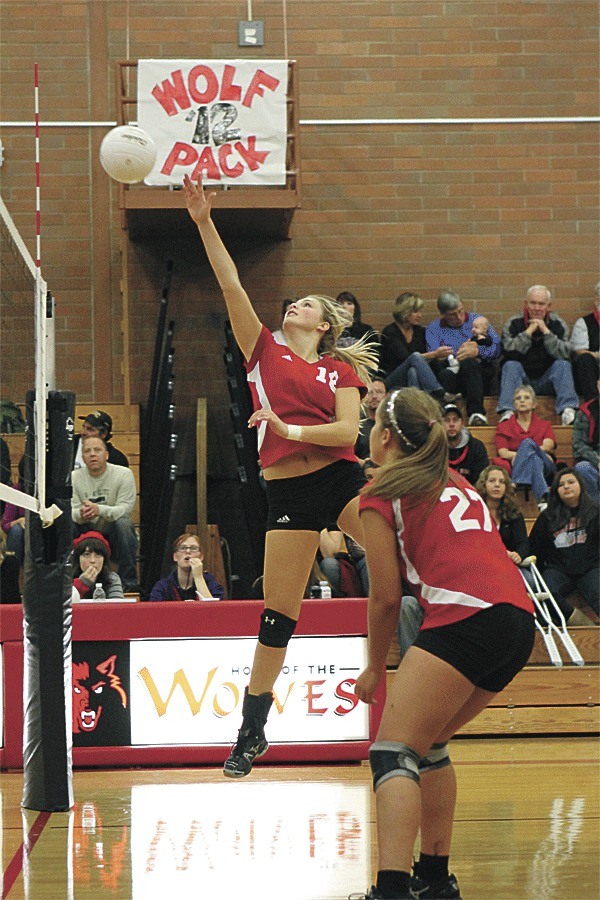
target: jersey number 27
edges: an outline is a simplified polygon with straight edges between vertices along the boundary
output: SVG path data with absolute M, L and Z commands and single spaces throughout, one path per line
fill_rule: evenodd
M 441 493 L 440 502 L 448 502 L 454 499 L 457 501 L 455 505 L 449 514 L 449 518 L 453 527 L 456 532 L 462 532 L 472 530 L 483 530 L 488 532 L 492 531 L 492 522 L 489 510 L 482 498 L 475 490 L 467 489 L 464 493 L 457 488 L 448 487 Z M 483 527 L 478 519 L 470 517 L 466 515 L 471 505 L 465 494 L 465 492 L 471 500 L 481 505 L 483 512 Z

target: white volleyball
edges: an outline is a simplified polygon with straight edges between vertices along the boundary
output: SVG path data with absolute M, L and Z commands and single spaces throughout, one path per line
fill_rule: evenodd
M 110 177 L 119 182 L 129 184 L 140 182 L 150 173 L 155 163 L 157 151 L 153 139 L 142 129 L 136 126 L 128 125 L 122 125 L 114 128 L 105 135 L 100 146 L 100 161 L 104 169 Z

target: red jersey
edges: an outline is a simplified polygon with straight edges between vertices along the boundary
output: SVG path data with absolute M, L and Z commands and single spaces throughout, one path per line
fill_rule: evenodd
M 255 411 L 262 408 L 271 410 L 286 423 L 307 426 L 325 424 L 335 421 L 335 396 L 337 388 L 356 387 L 363 397 L 367 390 L 350 365 L 324 354 L 317 362 L 310 363 L 294 353 L 289 347 L 277 343 L 268 329 L 264 325 L 249 361 L 245 363 Z M 258 446 L 262 467 L 266 468 L 310 445 L 280 437 L 262 421 L 258 428 Z M 356 460 L 354 449 L 352 445 L 346 447 L 320 447 L 321 451 L 330 456 L 332 462 L 339 459 Z
M 495 439 L 498 450 L 503 449 L 516 452 L 521 443 L 527 438 L 532 438 L 539 447 L 547 437 L 556 443 L 556 438 L 551 424 L 532 413 L 530 425 L 527 431 L 520 425 L 515 415 L 498 424 Z
M 360 496 L 360 510 L 375 509 L 397 536 L 399 565 L 403 577 L 412 587 L 425 614 L 422 628 L 426 629 L 458 622 L 499 603 L 507 603 L 533 613 L 533 606 L 516 565 L 510 560 L 488 509 L 479 493 L 462 476 L 458 476 L 460 488 L 450 479 L 432 511 L 424 515 L 423 503 L 407 509 L 405 497 L 392 501 L 373 496 Z

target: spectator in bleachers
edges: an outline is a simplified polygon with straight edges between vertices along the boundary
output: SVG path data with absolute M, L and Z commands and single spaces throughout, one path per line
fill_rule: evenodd
M 575 418 L 572 431 L 572 442 L 573 456 L 576 463 L 575 468 L 584 478 L 590 495 L 595 502 L 600 502 L 600 463 L 599 424 L 598 420 L 599 406 L 600 378 L 596 386 L 596 394 L 594 398 L 582 404 Z
M 530 535 L 530 546 L 542 575 L 568 622 L 574 609 L 567 599 L 576 589 L 596 614 L 600 613 L 599 603 L 600 597 L 599 540 L 598 505 L 589 497 L 584 481 L 579 473 L 570 468 L 564 468 L 555 476 L 549 493 L 548 506 L 537 518 Z
M 498 454 L 494 461 L 510 472 L 513 483 L 531 488 L 540 509 L 545 509 L 548 491 L 548 482 L 556 471 L 556 464 L 553 454 L 556 447 L 556 438 L 551 424 L 537 416 L 534 411 L 536 406 L 536 393 L 530 385 L 523 385 L 514 392 L 513 404 L 517 414 L 498 423 L 495 438 Z
M 484 407 L 484 394 L 489 391 L 494 374 L 494 360 L 500 355 L 500 339 L 492 327 L 488 328 L 487 335 L 492 341 L 488 346 L 473 340 L 473 321 L 480 317 L 474 313 L 467 313 L 459 295 L 453 291 L 446 289 L 441 292 L 437 300 L 440 318 L 430 322 L 426 329 L 427 351 L 438 354 L 432 359 L 432 367 L 439 381 L 447 392 L 460 392 L 465 399 L 469 425 L 487 425 Z M 460 365 L 457 373 L 453 371 L 447 361 L 452 355 Z
M 489 464 L 489 457 L 485 446 L 482 441 L 474 437 L 464 425 L 461 410 L 457 405 L 452 403 L 444 405 L 442 415 L 442 423 L 446 433 L 449 449 L 449 466 L 474 485 L 485 467 Z
M 73 540 L 73 586 L 77 593 L 74 597 L 76 603 L 78 599 L 91 599 L 97 584 L 101 583 L 107 599 L 123 599 L 124 595 L 121 580 L 118 574 L 112 571 L 110 565 L 111 550 L 108 540 L 99 532 L 91 530 L 83 533 Z
M 594 287 L 594 309 L 588 314 L 578 319 L 574 324 L 571 336 L 571 346 L 573 353 L 572 361 L 575 385 L 579 394 L 586 400 L 593 399 L 597 394 L 596 384 L 598 379 L 600 366 L 600 281 Z
M 502 336 L 503 359 L 500 383 L 500 393 L 497 409 L 501 423 L 513 414 L 513 397 L 517 388 L 524 384 L 531 385 L 538 394 L 556 394 L 556 411 L 561 417 L 563 426 L 573 424 L 579 402 L 575 389 L 570 358 L 572 349 L 569 340 L 569 330 L 565 322 L 551 310 L 552 295 L 549 289 L 542 285 L 534 285 L 528 289 L 523 312 L 510 318 L 505 324 Z
M 369 455 L 370 449 L 370 433 L 375 423 L 376 410 L 386 394 L 386 386 L 383 380 L 376 377 L 370 382 L 363 406 L 365 417 L 361 419 L 359 427 L 359 435 L 355 444 L 354 449 L 359 462 L 363 468 L 370 463 Z
M 82 438 L 87 437 L 100 437 L 106 445 L 109 454 L 108 462 L 114 465 L 129 467 L 129 463 L 126 455 L 112 444 L 110 440 L 112 436 L 112 418 L 106 411 L 96 410 L 87 415 L 77 417 L 83 422 L 81 434 L 74 437 L 74 469 L 81 468 L 83 464 L 82 453 Z
M 352 323 L 341 333 L 338 343 L 342 346 L 347 346 L 368 335 L 372 335 L 372 339 L 375 339 L 376 333 L 372 326 L 366 323 L 362 322 L 360 304 L 354 294 L 348 291 L 341 291 L 335 299 L 338 303 L 343 306 L 352 318 Z
M 1 527 L 6 536 L 6 545 L 9 552 L 14 553 L 20 568 L 24 562 L 25 530 L 25 509 L 9 501 L 5 505 L 1 521 Z M 23 455 L 18 465 L 19 481 L 11 486 L 16 490 L 21 492 L 25 491 L 24 478 L 25 457 Z
M 369 583 L 365 552 L 363 548 L 349 536 L 336 529 L 323 529 L 320 535 L 319 547 L 322 558 L 319 563 L 321 571 L 332 587 L 332 597 L 367 597 L 369 593 Z
M 129 468 L 108 463 L 108 452 L 104 440 L 98 437 L 82 437 L 84 467 L 72 471 L 72 513 L 76 535 L 92 529 L 98 531 L 108 538 L 114 559 L 118 560 L 120 576 L 125 592 L 137 592 L 138 588 L 136 566 L 137 538 L 131 515 L 136 499 L 136 486 L 133 474 Z
M 492 518 L 497 527 L 509 557 L 518 567 L 530 554 L 529 542 L 525 520 L 516 500 L 515 489 L 506 470 L 501 466 L 493 464 L 484 469 L 479 477 L 475 486 L 489 510 Z M 534 581 L 528 569 L 524 567 L 522 571 L 530 585 L 535 588 Z
M 479 315 L 473 320 L 472 327 L 472 333 L 471 340 L 479 345 L 488 347 L 493 345 L 493 339 L 490 333 L 491 324 L 486 317 Z
M 173 542 L 173 559 L 176 567 L 165 577 L 159 580 L 153 587 L 149 597 L 149 601 L 201 601 L 222 600 L 224 596 L 224 590 L 211 573 L 203 569 L 204 552 L 196 535 L 184 533 Z
M 431 364 L 436 359 L 444 360 L 450 351 L 444 346 L 428 352 L 425 329 L 421 324 L 424 301 L 415 293 L 408 291 L 400 294 L 394 302 L 393 315 L 394 321 L 383 329 L 381 338 L 382 346 L 380 361 L 380 370 L 385 373 L 385 381 L 387 389 L 410 386 L 417 387 L 429 393 L 442 403 L 444 399 L 444 389 L 436 377 Z

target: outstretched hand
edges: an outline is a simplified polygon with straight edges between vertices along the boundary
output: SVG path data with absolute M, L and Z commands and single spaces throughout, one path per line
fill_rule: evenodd
M 186 201 L 188 211 L 192 219 L 199 225 L 210 220 L 212 201 L 216 195 L 215 191 L 206 196 L 204 191 L 201 176 L 196 184 L 191 179 L 186 173 L 183 179 L 183 185 Z

